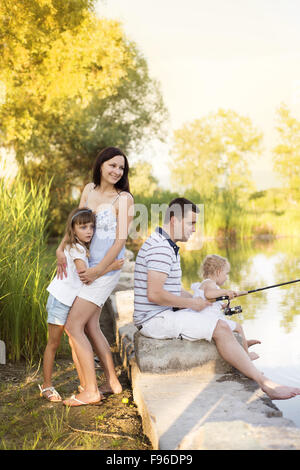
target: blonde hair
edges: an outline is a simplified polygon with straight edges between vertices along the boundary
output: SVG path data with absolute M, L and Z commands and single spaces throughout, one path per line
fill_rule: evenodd
M 67 246 L 71 247 L 75 247 L 76 243 L 78 243 L 86 249 L 87 255 L 89 258 L 89 250 L 90 242 L 86 243 L 79 240 L 76 235 L 74 229 L 74 225 L 77 224 L 81 225 L 82 224 L 91 223 L 96 224 L 96 218 L 95 214 L 87 207 L 77 208 L 71 211 L 68 217 L 66 227 L 65 235 L 66 237 L 62 247 L 64 250 Z
M 228 264 L 229 266 L 229 262 L 227 259 L 223 257 L 218 255 L 213 254 L 211 255 L 207 255 L 203 261 L 202 266 L 202 270 L 203 276 L 204 278 L 208 278 L 209 276 L 217 274 L 220 271 Z

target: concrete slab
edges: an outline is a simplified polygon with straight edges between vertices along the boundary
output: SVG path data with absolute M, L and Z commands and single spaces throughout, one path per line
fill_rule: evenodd
M 152 443 L 154 449 L 178 450 L 206 449 L 216 450 L 221 449 L 244 450 L 261 449 L 300 449 L 300 429 L 296 428 L 293 422 L 282 417 L 282 413 L 277 408 L 257 387 L 256 383 L 250 380 L 233 370 L 225 364 L 224 368 L 214 345 L 207 342 L 190 342 L 178 340 L 152 340 L 141 336 L 132 323 L 133 307 L 133 290 L 123 290 L 112 295 L 107 303 L 114 322 L 117 341 L 120 353 L 132 384 L 134 399 L 142 418 L 144 431 Z M 198 365 L 194 359 L 197 354 Z M 172 361 L 172 353 L 176 359 Z
M 126 368 L 129 379 L 131 380 L 131 370 L 130 363 L 131 359 L 135 357 L 134 344 L 134 335 L 138 330 L 134 325 L 132 320 L 133 316 L 133 290 L 126 289 L 113 294 L 107 299 L 106 305 L 113 319 L 114 331 L 119 352 L 121 358 L 124 366 Z
M 164 373 L 175 370 L 179 371 L 202 367 L 202 372 L 209 373 L 227 372 L 232 370 L 232 367 L 222 359 L 218 352 L 214 343 L 210 343 L 204 340 L 194 341 L 192 342 L 187 340 L 175 339 L 157 340 L 145 337 L 137 331 L 134 335 L 134 346 L 137 364 L 141 372 Z
M 212 422 L 204 423 L 197 431 L 186 436 L 177 448 L 177 450 L 275 450 L 299 450 L 299 430 L 287 427 L 279 428 L 277 424 L 270 426 L 254 426 L 242 420 L 228 422 Z
M 151 441 L 154 449 L 168 450 L 177 449 L 182 450 L 201 449 L 206 450 L 229 449 L 300 449 L 300 430 L 293 427 L 293 423 L 282 417 L 281 412 L 262 396 L 255 384 L 247 379 L 238 379 L 231 374 L 223 376 L 219 374 L 204 376 L 202 371 L 184 372 L 173 374 L 151 374 L 141 373 L 136 366 L 136 370 L 132 374 L 134 399 L 142 416 L 144 431 Z M 282 441 L 279 436 L 285 437 Z

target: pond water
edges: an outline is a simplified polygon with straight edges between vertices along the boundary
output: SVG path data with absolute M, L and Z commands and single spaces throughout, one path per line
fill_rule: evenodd
M 275 288 L 241 297 L 231 302 L 231 306 L 241 305 L 243 310 L 242 314 L 229 317 L 240 322 L 243 326 L 247 339 L 260 339 L 261 343 L 250 348 L 260 356 L 255 362 L 255 366 L 271 379 L 282 384 L 300 387 L 300 282 L 291 285 Z M 272 241 L 259 241 L 249 240 L 237 243 L 224 243 L 224 241 L 211 241 L 205 242 L 200 250 L 188 250 L 184 244 L 179 242 L 183 275 L 183 287 L 189 290 L 192 283 L 201 280 L 198 270 L 205 255 L 214 253 L 225 257 L 230 260 L 231 267 L 230 280 L 222 287 L 241 290 L 251 290 L 300 278 L 300 238 L 282 238 Z M 279 401 L 273 401 L 286 418 L 290 419 L 300 428 L 300 395 L 289 400 Z

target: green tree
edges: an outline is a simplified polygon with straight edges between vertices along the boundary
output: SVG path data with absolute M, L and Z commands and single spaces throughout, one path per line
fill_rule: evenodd
M 135 196 L 139 196 L 143 198 L 148 198 L 153 196 L 154 192 L 158 190 L 158 182 L 156 178 L 152 174 L 152 165 L 149 163 L 144 161 L 140 161 L 131 168 L 130 173 L 130 190 Z
M 262 135 L 253 125 L 250 119 L 230 110 L 224 110 L 220 109 L 217 113 L 212 113 L 205 117 L 186 124 L 181 129 L 174 131 L 173 162 L 171 172 L 174 181 L 182 188 L 189 190 L 198 190 L 203 195 L 209 196 L 218 189 L 241 194 L 252 189 L 253 185 L 248 163 L 251 157 L 258 153 Z
M 300 121 L 291 115 L 291 112 L 285 104 L 282 104 L 277 111 L 277 116 L 278 124 L 276 128 L 279 141 L 278 145 L 274 147 L 273 151 L 274 161 L 274 169 L 281 176 L 286 188 L 289 190 L 290 194 L 294 200 L 299 200 L 300 194 Z
M 146 61 L 133 43 L 126 38 L 119 22 L 97 18 L 93 12 L 94 1 L 80 0 L 26 0 L 22 2 L 6 0 L 0 6 L 0 20 L 2 24 L 0 39 L 0 50 L 1 80 L 5 87 L 5 97 L 0 108 L 0 144 L 4 147 L 14 149 L 23 177 L 36 180 L 53 178 L 51 189 L 51 211 L 54 231 L 62 231 L 61 220 L 65 220 L 66 214 L 74 203 L 72 196 L 73 186 L 80 188 L 89 178 L 96 151 L 108 145 L 118 145 L 126 152 L 134 149 L 138 151 L 144 141 L 154 135 L 162 137 L 162 127 L 166 114 L 158 84 L 150 78 Z
M 17 158 L 21 159 L 26 151 L 26 144 L 34 138 L 38 145 L 38 139 L 51 124 L 51 119 L 55 119 L 66 112 L 72 99 L 79 107 L 85 107 L 91 101 L 95 88 L 103 98 L 113 93 L 118 82 L 126 73 L 126 66 L 131 60 L 119 25 L 115 22 L 97 19 L 90 10 L 93 2 L 85 0 L 31 0 L 19 1 L 5 0 L 0 7 L 1 34 L 0 39 L 0 62 L 1 78 L 6 90 L 6 99 L 0 110 L 1 114 L 1 140 L 3 145 L 13 145 L 17 153 Z

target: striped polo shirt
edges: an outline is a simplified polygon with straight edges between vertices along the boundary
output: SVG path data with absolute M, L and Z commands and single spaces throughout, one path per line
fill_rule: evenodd
M 139 250 L 135 263 L 134 282 L 134 315 L 133 317 L 135 325 L 138 326 L 163 311 L 168 309 L 173 306 L 162 306 L 149 301 L 147 295 L 147 280 L 148 270 L 159 271 L 167 274 L 167 278 L 164 285 L 164 289 L 175 295 L 181 295 L 181 277 L 182 275 L 180 263 L 179 247 L 170 239 L 168 234 L 162 229 L 159 226 L 147 239 Z

